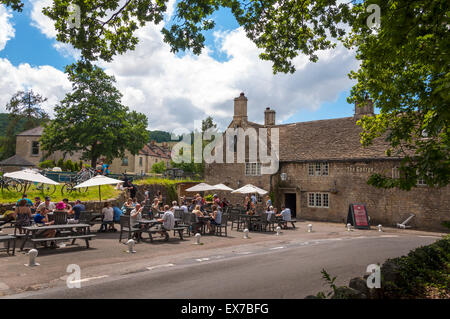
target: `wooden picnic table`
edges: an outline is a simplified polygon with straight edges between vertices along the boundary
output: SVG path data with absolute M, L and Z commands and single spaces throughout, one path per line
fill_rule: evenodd
M 20 249 L 23 250 L 27 241 L 33 242 L 34 248 L 37 248 L 37 243 L 42 242 L 64 240 L 72 240 L 72 246 L 76 239 L 85 239 L 87 248 L 89 248 L 89 240 L 96 236 L 90 233 L 90 224 L 62 224 L 60 225 L 51 225 L 37 226 L 37 225 L 25 227 L 22 228 L 26 233 Z M 55 237 L 43 238 L 36 237 L 39 231 L 45 231 L 48 230 L 56 230 Z M 60 236 L 63 231 L 68 231 L 68 235 L 64 234 L 64 236 Z
M 162 222 L 157 219 L 146 219 L 144 218 L 138 221 L 139 225 L 143 225 L 144 227 L 143 233 L 144 232 L 145 232 L 149 234 L 150 241 L 153 242 L 153 240 L 152 233 L 156 233 L 160 231 L 162 231 L 166 233 L 165 238 L 166 242 L 169 238 L 169 235 L 167 231 L 160 229 L 162 230 L 152 230 L 151 228 L 157 225 L 163 224 L 163 222 Z M 173 229 L 178 231 L 180 236 L 180 239 L 183 239 L 182 230 L 178 229 L 176 225 L 182 219 L 176 218 L 175 217 L 175 229 Z
M 248 230 L 253 230 L 253 227 L 252 227 L 255 220 L 259 220 L 261 217 L 261 215 L 256 215 L 258 214 L 252 215 L 244 214 L 240 214 L 239 217 L 240 219 L 244 219 Z M 238 229 L 239 231 L 239 228 Z

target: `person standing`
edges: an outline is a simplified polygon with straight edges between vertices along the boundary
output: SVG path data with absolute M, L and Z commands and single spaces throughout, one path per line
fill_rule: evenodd
M 21 235 L 23 230 L 22 227 L 26 227 L 31 225 L 32 216 L 30 207 L 27 206 L 27 202 L 25 199 L 21 199 L 15 209 L 15 212 L 14 212 L 16 220 L 16 225 L 15 225 L 19 230 L 19 232 Z

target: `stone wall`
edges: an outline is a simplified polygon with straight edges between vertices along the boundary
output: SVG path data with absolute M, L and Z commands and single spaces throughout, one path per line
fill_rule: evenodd
M 297 216 L 311 220 L 342 222 L 346 221 L 349 203 L 365 203 L 372 225 L 382 224 L 388 226 L 393 226 L 405 220 L 411 213 L 416 215 L 409 224 L 418 229 L 443 231 L 447 229 L 440 224 L 445 220 L 450 220 L 450 187 L 438 188 L 432 188 L 425 186 L 414 187 L 410 192 L 396 189 L 379 189 L 367 184 L 368 177 L 376 172 L 391 176 L 393 168 L 397 166 L 399 162 L 391 161 L 370 161 L 366 162 L 329 162 L 329 176 L 308 176 L 308 163 L 297 163 L 283 164 L 278 173 L 287 173 L 287 181 L 281 182 L 278 176 L 271 185 L 277 189 L 277 205 L 284 203 L 284 194 L 295 192 L 297 196 Z M 308 192 L 321 192 L 329 194 L 329 208 L 315 208 L 308 205 Z

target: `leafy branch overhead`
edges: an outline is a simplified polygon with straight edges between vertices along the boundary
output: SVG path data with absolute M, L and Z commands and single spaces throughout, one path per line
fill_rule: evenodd
M 386 138 L 390 145 L 386 154 L 403 158 L 399 168 L 400 174 L 395 178 L 386 174 L 374 174 L 368 182 L 377 187 L 397 187 L 408 190 L 415 186 L 418 179 L 423 179 L 430 186 L 444 186 L 449 184 L 450 178 L 450 80 L 449 70 L 450 64 L 450 40 L 448 42 L 450 2 L 446 0 L 365 0 L 361 1 L 313 0 L 290 1 L 286 0 L 181 0 L 176 3 L 175 14 L 162 29 L 164 40 L 171 46 L 171 51 L 190 50 L 195 54 L 200 54 L 205 45 L 205 33 L 215 28 L 214 18 L 219 10 L 225 10 L 231 13 L 248 37 L 261 50 L 260 59 L 273 62 L 273 72 L 295 72 L 295 58 L 303 54 L 315 63 L 318 59 L 318 51 L 332 49 L 340 42 L 356 52 L 356 57 L 360 62 L 358 69 L 350 72 L 349 77 L 356 81 L 348 99 L 349 103 L 359 102 L 362 107 L 367 98 L 371 98 L 380 115 L 363 118 L 359 123 L 362 127 L 361 143 L 368 146 L 377 138 Z M 134 49 L 138 41 L 136 31 L 148 23 L 161 23 L 167 11 L 168 0 L 135 0 L 123 1 L 113 0 L 73 1 L 80 9 L 80 28 L 71 28 L 68 23 L 70 1 L 54 0 L 52 6 L 44 9 L 44 13 L 54 21 L 58 40 L 72 45 L 80 50 L 85 61 L 105 60 L 110 62 L 114 56 Z M 379 8 L 379 24 L 376 30 L 369 27 L 373 6 Z M 4 4 L 18 11 L 22 10 L 23 2 L 16 0 L 0 0 Z

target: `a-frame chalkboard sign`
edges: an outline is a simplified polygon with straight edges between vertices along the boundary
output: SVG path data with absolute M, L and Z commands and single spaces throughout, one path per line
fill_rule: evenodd
M 366 207 L 364 204 L 350 204 L 349 207 L 347 219 L 347 224 L 350 223 L 356 229 L 370 229 L 370 224 Z

